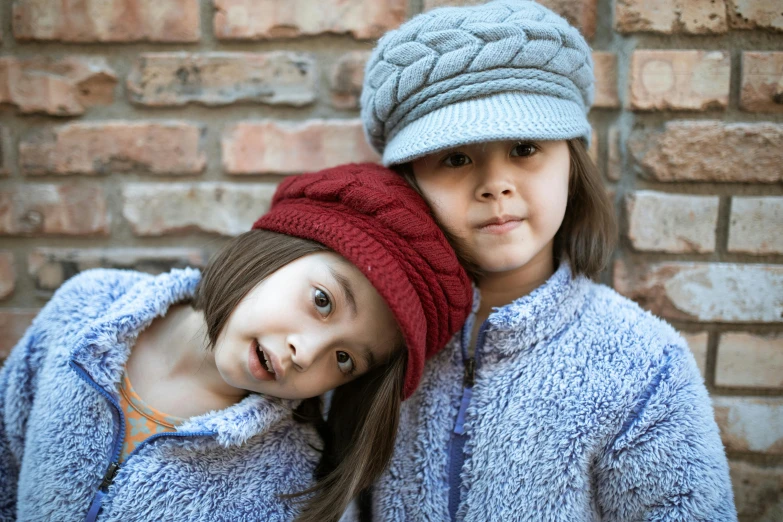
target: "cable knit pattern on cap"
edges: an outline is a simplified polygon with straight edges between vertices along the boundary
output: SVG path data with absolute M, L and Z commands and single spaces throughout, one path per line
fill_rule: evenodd
M 382 296 L 396 318 L 406 343 L 408 355 L 404 392 L 406 398 L 414 391 L 423 371 L 424 360 L 439 351 L 462 325 L 470 311 L 472 300 L 472 290 L 468 277 L 442 232 L 436 225 L 424 200 L 398 175 L 378 165 L 366 163 L 341 166 L 315 173 L 288 178 L 278 187 L 270 211 L 256 222 L 252 228 L 260 228 L 316 241 L 337 252 L 358 268 Z
M 575 106 L 584 121 L 594 96 L 593 66 L 590 48 L 578 31 L 557 14 L 534 2 L 523 0 L 499 0 L 480 6 L 436 9 L 417 16 L 382 38 L 367 64 L 361 100 L 363 121 L 368 139 L 376 150 L 383 153 L 388 143 L 409 124 L 439 109 L 462 102 L 505 93 L 534 96 L 526 100 L 535 120 L 552 120 L 556 139 L 589 138 L 582 121 L 577 122 L 556 104 L 541 105 L 537 97 L 547 97 Z M 466 121 L 470 126 L 485 125 L 488 132 L 494 130 L 492 117 L 482 121 Z M 460 128 L 445 129 L 459 135 Z M 530 130 L 535 131 L 536 121 L 530 123 Z M 394 163 L 384 156 L 384 164 Z

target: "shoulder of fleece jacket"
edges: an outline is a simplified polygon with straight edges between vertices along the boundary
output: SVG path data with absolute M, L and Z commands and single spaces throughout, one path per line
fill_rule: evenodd
M 736 519 L 727 461 L 706 389 L 693 357 L 684 340 L 668 323 L 643 310 L 636 304 L 603 285 L 594 285 L 593 299 L 588 300 L 577 325 L 604 336 L 606 341 L 594 346 L 601 351 L 594 353 L 594 360 L 612 361 L 601 372 L 612 387 L 605 388 L 606 393 L 613 389 L 616 411 L 624 414 L 594 468 L 600 508 L 605 520 L 634 520 L 639 519 L 705 521 L 732 521 Z

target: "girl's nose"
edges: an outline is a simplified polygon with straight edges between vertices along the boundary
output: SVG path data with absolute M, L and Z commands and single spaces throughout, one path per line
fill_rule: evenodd
M 317 336 L 308 336 L 298 335 L 287 337 L 287 347 L 289 352 L 292 365 L 297 371 L 306 371 L 315 361 L 324 347 L 324 343 L 319 341 Z
M 483 178 L 477 187 L 475 195 L 478 200 L 485 201 L 490 201 L 512 196 L 516 190 L 510 175 L 504 168 L 495 166 L 488 166 L 485 170 Z

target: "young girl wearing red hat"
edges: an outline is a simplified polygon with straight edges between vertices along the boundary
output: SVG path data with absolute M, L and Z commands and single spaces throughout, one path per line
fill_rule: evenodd
M 392 451 L 401 400 L 411 395 L 422 373 L 424 359 L 436 353 L 465 319 L 471 304 L 470 284 L 442 233 L 432 221 L 426 204 L 396 175 L 376 165 L 350 165 L 286 180 L 279 187 L 270 210 L 248 232 L 231 240 L 204 270 L 176 270 L 156 276 L 131 271 L 91 270 L 68 280 L 43 309 L 5 363 L 0 376 L 0 519 L 35 520 L 336 521 L 351 498 L 380 475 Z M 317 397 L 334 388 L 326 420 Z

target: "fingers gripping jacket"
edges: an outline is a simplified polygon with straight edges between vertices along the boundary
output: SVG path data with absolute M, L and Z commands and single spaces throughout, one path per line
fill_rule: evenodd
M 404 392 L 405 399 L 413 393 L 421 377 L 425 360 L 439 351 L 466 320 L 472 303 L 472 291 L 469 279 L 442 232 L 435 223 L 425 202 L 400 176 L 378 165 L 370 164 L 352 164 L 286 179 L 277 189 L 270 211 L 252 226 L 316 241 L 332 249 L 356 266 L 374 286 L 393 312 L 405 340 L 408 353 Z
M 499 0 L 481 6 L 436 9 L 418 16 L 381 38 L 367 65 L 361 100 L 363 121 L 368 139 L 376 150 L 382 153 L 389 142 L 407 125 L 440 108 L 461 102 L 503 93 L 517 93 L 550 97 L 573 103 L 585 116 L 594 99 L 593 66 L 590 48 L 577 30 L 556 14 L 535 2 L 523 0 Z M 548 114 L 552 109 L 551 103 L 537 107 L 532 97 L 530 111 L 557 119 L 558 114 Z M 583 130 L 565 124 L 559 131 L 568 137 L 578 137 Z M 482 124 L 476 121 L 464 121 L 471 125 Z M 443 128 L 444 133 L 455 129 Z

